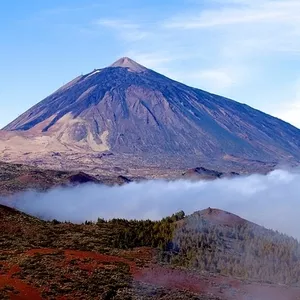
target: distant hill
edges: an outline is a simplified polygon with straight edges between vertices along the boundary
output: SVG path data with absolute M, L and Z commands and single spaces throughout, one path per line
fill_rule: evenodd
M 279 163 L 298 163 L 300 159 L 300 130 L 287 123 L 241 103 L 194 88 L 182 84 L 144 67 L 125 56 L 110 66 L 102 69 L 96 69 L 88 74 L 79 76 L 31 108 L 5 127 L 0 133 L 0 158 L 10 161 L 74 169 L 79 166 L 86 166 L 89 170 L 96 166 L 108 168 L 114 165 L 130 169 L 147 167 L 174 168 L 185 170 L 197 166 L 203 166 L 220 171 L 251 171 L 261 168 L 269 169 Z M 100 153 L 111 153 L 105 157 Z
M 93 183 L 109 185 L 120 184 L 127 183 L 131 181 L 129 178 L 122 176 L 109 177 L 98 174 L 97 178 L 80 171 L 75 172 L 71 172 L 52 170 L 47 170 L 19 164 L 12 164 L 0 162 L 0 195 L 4 195 L 11 194 L 22 191 L 31 189 L 43 191 L 44 190 L 59 186 L 67 186 L 88 183 Z
M 174 232 L 173 243 L 173 249 L 176 255 L 170 258 L 172 263 L 231 276 L 266 282 L 300 286 L 300 245 L 297 240 L 287 236 L 252 223 L 233 214 L 217 209 L 208 208 L 202 211 L 196 212 L 182 220 Z

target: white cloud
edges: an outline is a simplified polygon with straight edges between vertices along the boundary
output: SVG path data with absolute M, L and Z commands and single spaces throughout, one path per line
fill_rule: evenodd
M 214 69 L 210 69 L 208 70 L 203 70 L 192 74 L 188 74 L 188 76 L 192 77 L 196 80 L 200 80 L 199 81 L 200 84 L 205 86 L 208 89 L 215 92 L 220 92 L 225 90 L 233 85 L 235 80 L 231 75 L 229 70 Z
M 300 128 L 300 98 L 299 100 L 289 103 L 281 105 L 281 107 L 280 111 L 275 111 L 273 115 L 278 117 L 283 120 L 285 120 L 295 126 L 299 128 Z
M 286 95 L 280 85 L 285 86 L 288 80 L 296 80 L 292 78 L 293 70 L 297 65 L 300 52 L 300 1 L 296 0 L 245 0 L 241 1 L 233 0 L 213 0 L 219 5 L 207 5 L 205 9 L 200 5 L 199 10 L 185 11 L 164 21 L 165 30 L 176 31 L 178 35 L 192 35 L 199 45 L 198 49 L 209 48 L 211 52 L 207 59 L 209 65 L 203 70 L 204 78 L 212 78 L 211 82 L 207 80 L 205 86 L 220 93 L 226 93 L 226 85 L 232 86 L 229 96 L 255 107 L 264 106 L 266 111 L 300 127 L 299 114 L 300 97 L 291 98 L 279 103 Z M 262 90 L 265 97 L 263 106 L 254 97 L 262 98 L 257 93 L 258 89 L 264 87 L 257 81 L 258 77 L 265 83 L 265 90 L 272 88 L 268 91 Z M 280 82 L 278 72 L 285 68 L 285 62 L 289 63 L 293 56 L 295 61 L 290 70 L 290 74 L 284 73 Z M 204 73 L 206 69 L 214 70 L 213 66 L 218 66 L 217 69 L 226 70 L 221 74 L 213 72 Z M 214 86 L 214 77 L 219 78 L 220 86 Z M 274 89 L 278 90 L 276 97 L 272 97 Z M 273 109 L 274 104 L 279 107 L 278 112 Z M 277 83 L 272 79 L 277 75 Z M 271 97 L 273 101 L 267 102 Z M 215 38 L 210 42 L 210 37 Z M 239 72 L 233 72 L 236 68 Z M 224 66 L 231 66 L 225 69 Z
M 124 55 L 132 58 L 141 64 L 147 67 L 148 68 L 159 69 L 175 59 L 170 53 L 163 52 L 145 52 L 129 51 L 125 53 L 126 54 Z
M 141 28 L 141 26 L 137 24 L 129 22 L 129 21 L 113 19 L 100 19 L 95 22 L 96 25 L 103 26 L 117 31 L 120 38 L 130 42 L 131 41 L 136 41 L 141 40 L 147 37 L 149 33 Z
M 258 13 L 255 10 L 251 11 L 250 10 L 243 13 L 239 10 L 235 9 L 230 11 L 226 10 L 216 12 L 214 11 L 208 11 L 204 12 L 197 18 L 190 19 L 187 21 L 174 21 L 166 24 L 166 28 L 170 28 L 191 29 L 204 28 L 220 26 L 229 25 L 233 25 L 246 23 L 261 22 L 267 22 L 270 20 L 272 20 L 280 18 L 285 15 L 281 12 L 276 12 L 274 11 Z
M 275 23 L 277 24 L 282 23 L 295 25 L 300 22 L 299 12 L 300 6 L 300 2 L 293 0 L 263 0 L 259 1 L 221 1 L 219 6 L 212 9 L 206 9 L 197 15 L 194 11 L 187 19 L 186 15 L 171 19 L 164 25 L 169 28 L 191 29 L 213 27 L 240 24 L 238 25 L 258 23 Z M 231 6 L 227 4 L 240 4 L 238 5 Z
M 298 57 L 300 53 L 300 1 L 294 0 L 185 0 L 193 6 L 185 5 L 186 8 L 171 15 L 166 12 L 161 13 L 156 16 L 140 15 L 130 20 L 126 19 L 101 19 L 96 22 L 97 26 L 103 26 L 110 29 L 120 41 L 124 42 L 120 52 L 120 56 L 129 56 L 144 65 L 183 83 L 226 96 L 248 104 L 252 106 L 264 108 L 266 112 L 272 113 L 294 124 L 297 122 L 298 99 L 277 103 L 285 97 L 284 92 L 280 87 L 281 83 L 277 75 L 277 83 L 273 79 L 274 72 L 281 72 L 281 68 L 293 57 Z M 290 77 L 286 78 L 282 74 L 282 85 L 286 85 L 286 81 L 296 80 L 291 68 Z M 274 104 L 280 107 L 279 113 L 273 110 Z M 275 98 L 272 84 L 278 91 Z M 258 93 L 260 88 L 264 98 Z M 265 82 L 265 89 L 261 83 Z M 260 77 L 262 82 L 257 82 Z M 294 65 L 296 69 L 298 61 Z M 272 98 L 272 102 L 266 102 Z M 263 105 L 260 100 L 263 99 Z
M 47 219 L 70 220 L 74 222 L 82 222 L 86 220 L 95 220 L 99 217 L 110 219 L 115 217 L 124 218 L 147 219 L 158 219 L 183 209 L 188 214 L 209 207 L 224 209 L 256 223 L 300 238 L 299 228 L 300 224 L 299 212 L 300 206 L 299 198 L 300 190 L 300 173 L 281 170 L 276 170 L 267 175 L 254 175 L 229 179 L 223 179 L 211 181 L 200 181 L 196 182 L 184 181 L 150 181 L 112 187 L 97 185 L 85 185 L 72 188 L 58 188 L 45 193 L 29 192 L 15 196 L 15 199 L 0 199 L 0 202 L 8 204 L 30 214 Z
M 228 5 L 219 6 L 212 9 L 205 9 L 198 13 L 194 11 L 185 13 L 167 20 L 164 24 L 165 28 L 181 30 L 219 30 L 229 36 L 225 37 L 228 43 L 228 38 L 234 38 L 238 39 L 240 45 L 242 40 L 252 40 L 252 45 L 256 40 L 258 44 L 266 39 L 273 42 L 267 50 L 279 51 L 281 48 L 287 51 L 289 47 L 294 51 L 300 47 L 300 43 L 295 38 L 300 36 L 300 2 L 293 0 L 276 1 L 272 0 L 263 0 L 259 2 L 241 1 L 243 2 L 233 1 L 241 4 L 232 6 Z M 279 48 L 273 47 L 274 43 L 281 46 Z M 232 3 L 232 1 L 226 1 L 227 3 Z M 231 44 L 233 48 L 235 44 Z M 265 47 L 265 42 L 262 46 Z
M 294 83 L 293 89 L 294 93 L 294 98 L 288 99 L 287 99 L 279 104 L 277 108 L 273 111 L 273 115 L 283 120 L 285 120 L 295 126 L 299 128 L 300 128 L 300 79 Z

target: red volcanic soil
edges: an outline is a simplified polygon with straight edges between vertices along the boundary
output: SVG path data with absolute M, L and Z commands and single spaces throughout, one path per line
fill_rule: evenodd
M 219 225 L 232 226 L 241 225 L 246 222 L 250 223 L 247 221 L 234 214 L 218 209 L 212 208 L 211 208 L 207 208 L 207 209 L 194 213 L 201 216 L 208 221 L 215 224 Z
M 175 269 L 166 267 L 154 266 L 152 268 L 144 269 L 139 273 L 136 279 L 151 284 L 171 289 L 187 290 L 199 295 L 210 294 L 220 297 L 220 299 L 233 300 L 293 300 L 300 299 L 300 289 L 289 287 L 246 282 L 228 277 L 215 275 L 199 274 L 194 274 L 185 270 Z
M 130 251 L 123 252 L 128 258 L 83 251 L 69 250 L 62 251 L 64 258 L 60 263 L 62 268 L 68 268 L 69 263 L 75 259 L 80 261 L 79 268 L 89 271 L 90 274 L 97 268 L 112 268 L 116 267 L 108 263 L 124 263 L 128 265 L 131 273 L 135 281 L 150 284 L 155 286 L 173 290 L 175 289 L 188 291 L 200 295 L 211 294 L 227 300 L 246 300 L 250 299 L 261 300 L 293 300 L 300 299 L 300 289 L 282 286 L 276 286 L 264 284 L 244 282 L 239 280 L 223 276 L 195 273 L 182 269 L 174 268 L 153 264 L 148 267 L 138 267 L 133 259 L 141 257 L 149 258 L 151 254 L 151 250 L 147 249 L 134 249 L 131 254 Z M 0 261 L 0 290 L 8 286 L 13 287 L 13 291 L 9 292 L 10 299 L 20 300 L 24 299 L 36 300 L 41 299 L 42 288 L 36 288 L 21 280 L 13 276 L 21 270 L 17 264 L 11 264 Z M 20 258 L 57 253 L 58 249 L 32 249 L 22 253 L 12 253 L 19 256 Z M 70 296 L 58 298 L 61 300 L 66 299 L 77 299 Z M 1 251 L 0 254 L 9 253 L 6 251 Z M 43 287 L 44 290 L 48 287 Z
M 7 266 L 2 262 L 1 261 L 0 265 L 9 269 L 3 275 L 0 271 L 0 289 L 7 287 L 5 286 L 10 286 L 14 288 L 14 290 L 10 295 L 10 299 L 15 300 L 38 300 L 42 299 L 38 290 L 25 283 L 21 280 L 16 278 L 13 278 L 13 275 L 20 271 L 20 268 L 16 265 L 11 266 L 10 268 Z
M 31 183 L 38 182 L 38 179 L 30 174 L 26 174 L 22 175 L 16 178 L 16 180 L 22 183 L 27 184 Z
M 3 271 L 0 275 L 0 290 L 8 286 L 13 287 L 14 291 L 10 293 L 10 299 L 14 299 L 18 300 L 25 299 L 35 300 L 42 299 L 41 294 L 41 290 L 33 287 L 27 284 L 21 280 L 13 277 L 14 275 L 20 271 L 19 265 L 12 265 L 10 266 L 4 262 L 0 262 L 0 265 Z M 62 267 L 67 267 L 69 262 L 74 259 L 85 259 L 90 258 L 94 260 L 90 263 L 81 263 L 79 268 L 85 269 L 91 272 L 97 267 L 100 265 L 96 262 L 105 263 L 114 262 L 119 262 L 126 263 L 130 268 L 130 272 L 133 274 L 137 274 L 137 271 L 135 263 L 122 258 L 113 256 L 100 254 L 92 252 L 88 252 L 69 250 L 65 250 L 67 251 L 63 251 L 65 256 L 65 260 L 62 264 Z M 56 253 L 58 249 L 31 249 L 22 254 L 22 256 L 33 256 L 37 254 L 43 255 Z M 1 251 L 0 254 L 5 253 L 5 251 Z M 108 266 L 103 265 L 104 268 Z
M 79 267 L 92 273 L 95 269 L 100 267 L 105 268 L 114 268 L 114 266 L 104 264 L 107 263 L 124 263 L 128 265 L 133 278 L 138 278 L 139 272 L 135 263 L 134 262 L 124 258 L 110 255 L 106 255 L 93 252 L 89 252 L 72 250 L 65 250 L 63 253 L 65 258 L 61 265 L 62 268 L 67 268 L 70 262 L 75 259 L 80 260 Z M 31 286 L 21 280 L 14 277 L 14 275 L 20 271 L 19 265 L 10 265 L 0 261 L 0 275 L 0 290 L 8 286 L 15 289 L 10 293 L 10 299 L 14 299 L 18 300 L 25 299 L 35 300 L 42 299 L 41 294 L 42 290 Z M 44 249 L 32 249 L 25 252 L 21 253 L 22 257 L 29 257 L 37 255 L 44 255 L 57 253 L 57 249 L 50 249 L 46 248 Z M 0 254 L 9 253 L 8 251 L 1 251 Z M 85 262 L 84 259 L 91 259 L 91 262 Z M 59 298 L 62 300 L 67 298 Z
M 103 263 L 108 262 L 121 262 L 126 264 L 130 267 L 130 271 L 133 275 L 137 273 L 137 268 L 135 263 L 124 258 L 115 256 L 109 255 L 100 254 L 95 252 L 80 251 L 76 250 L 63 250 L 64 254 L 66 258 L 66 262 L 68 262 L 73 259 L 83 259 L 90 258 L 97 262 Z M 33 249 L 29 250 L 24 254 L 28 256 L 33 256 L 37 254 L 50 254 L 58 251 L 56 250 L 58 249 L 49 249 L 45 248 L 47 249 Z

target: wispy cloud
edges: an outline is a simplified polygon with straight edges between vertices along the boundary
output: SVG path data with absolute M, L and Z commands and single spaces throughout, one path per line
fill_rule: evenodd
M 135 60 L 148 68 L 152 69 L 165 75 L 171 78 L 176 80 L 180 80 L 180 76 L 178 76 L 178 73 L 172 71 L 170 67 L 175 60 L 179 60 L 183 58 L 178 54 L 165 51 L 154 50 L 150 52 L 142 51 L 131 51 L 125 52 L 125 56 L 133 58 Z
M 105 27 L 111 29 L 115 30 L 118 33 L 119 37 L 127 41 L 134 41 L 141 40 L 147 37 L 150 33 L 142 29 L 141 25 L 124 20 L 112 19 L 100 19 L 96 21 L 95 22 L 96 25 Z
M 178 21 L 175 20 L 167 23 L 164 25 L 168 28 L 191 29 L 205 28 L 222 26 L 227 25 L 232 25 L 248 23 L 259 22 L 266 22 L 283 17 L 285 14 L 278 12 L 274 11 L 257 13 L 255 10 L 251 11 L 251 10 L 243 12 L 237 9 L 231 10 L 230 11 L 226 10 L 218 11 L 219 12 L 211 11 L 203 12 L 198 18 L 194 18 L 187 20 L 183 21 L 179 19 Z
M 93 41 L 98 48 L 105 37 L 107 42 L 104 48 L 113 50 L 107 57 L 108 62 L 118 56 L 129 56 L 144 65 L 183 83 L 229 97 L 275 114 L 294 124 L 299 100 L 292 95 L 287 95 L 282 86 L 286 86 L 288 82 L 295 81 L 298 77 L 300 46 L 300 0 L 185 0 L 183 5 L 159 4 L 147 5 L 147 10 L 144 5 L 124 6 L 117 11 L 107 4 L 105 12 L 111 8 L 111 13 L 102 14 L 101 8 L 81 26 L 81 38 L 86 38 L 87 42 Z M 64 8 L 58 8 L 59 16 L 69 8 Z M 274 102 L 280 109 L 280 114 L 274 110 Z M 281 99 L 291 99 L 288 104 Z M 290 68 L 284 67 L 290 63 Z M 97 7 L 91 9 L 97 11 Z
M 293 91 L 292 93 L 294 97 L 293 97 L 289 99 L 284 99 L 273 111 L 273 115 L 278 117 L 284 120 L 286 120 L 295 126 L 299 128 L 300 128 L 300 117 L 299 119 L 300 113 L 300 79 L 298 79 L 293 85 L 291 89 Z
M 227 35 L 223 42 L 237 40 L 241 46 L 241 41 L 246 41 L 245 45 L 247 45 L 247 41 L 251 40 L 253 46 L 256 41 L 258 45 L 263 41 L 262 48 L 266 46 L 265 40 L 272 41 L 268 50 L 277 51 L 283 49 L 287 52 L 290 48 L 293 52 L 300 47 L 300 43 L 295 38 L 300 36 L 300 2 L 295 0 L 263 0 L 259 1 L 225 1 L 222 6 L 220 5 L 211 9 L 203 9 L 199 12 L 186 12 L 170 18 L 164 22 L 164 27 L 169 29 L 186 30 L 215 30 L 214 35 L 219 31 Z M 224 3 L 230 4 L 235 4 L 234 6 L 228 5 L 224 5 Z M 273 47 L 276 45 L 281 47 Z
M 299 128 L 300 128 L 300 118 L 299 120 L 300 112 L 300 98 L 296 100 L 291 102 L 290 100 L 285 103 L 287 104 L 281 104 L 280 110 L 276 111 L 273 112 L 273 115 L 278 117 L 284 120 L 286 120 L 293 125 Z
M 203 70 L 187 75 L 197 80 L 199 80 L 199 83 L 205 83 L 206 86 L 210 86 L 211 89 L 217 91 L 223 91 L 227 88 L 231 87 L 234 83 L 235 82 L 235 78 L 233 77 L 233 73 L 228 70 L 216 69 L 206 69 L 208 70 Z

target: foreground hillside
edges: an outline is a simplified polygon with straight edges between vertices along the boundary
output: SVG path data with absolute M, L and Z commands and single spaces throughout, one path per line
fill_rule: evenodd
M 296 164 L 300 161 L 300 130 L 285 122 L 245 105 L 205 91 L 184 85 L 144 67 L 128 58 L 122 58 L 110 66 L 79 76 L 28 110 L 0 131 L 0 158 L 6 161 L 68 169 L 84 168 L 89 171 L 96 167 L 106 169 L 122 166 L 124 172 L 139 168 L 139 175 L 158 172 L 155 168 L 183 170 L 203 165 L 214 170 L 237 171 L 256 171 L 277 163 Z
M 299 249 L 299 244 L 293 239 L 265 229 L 231 214 L 210 208 L 186 217 L 182 211 L 158 222 L 146 221 L 132 221 L 115 219 L 108 222 L 101 219 L 96 223 L 75 224 L 43 221 L 4 206 L 0 206 L 0 299 L 191 299 L 214 300 L 218 299 L 239 300 L 243 299 L 286 300 L 300 299 Z

